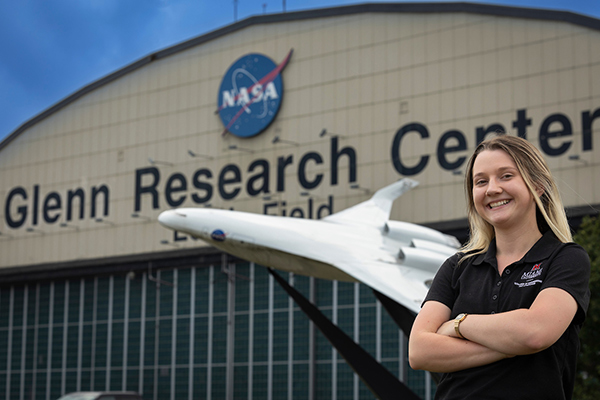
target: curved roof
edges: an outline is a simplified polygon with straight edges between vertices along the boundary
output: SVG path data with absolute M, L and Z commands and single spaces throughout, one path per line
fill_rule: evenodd
M 293 21 L 367 13 L 465 13 L 560 22 L 564 22 L 600 31 L 600 20 L 592 17 L 566 11 L 505 6 L 463 2 L 449 3 L 370 3 L 283 13 L 252 16 L 242 20 L 148 55 L 80 89 L 24 123 L 4 139 L 0 144 L 0 151 L 4 148 L 22 132 L 88 93 L 152 62 L 226 35 L 233 32 L 255 25 Z

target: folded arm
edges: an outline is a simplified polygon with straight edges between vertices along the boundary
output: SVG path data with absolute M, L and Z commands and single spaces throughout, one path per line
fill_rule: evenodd
M 461 339 L 438 333 L 438 328 L 450 318 L 451 310 L 443 304 L 435 301 L 427 301 L 415 320 L 409 339 L 409 361 L 412 369 L 422 369 L 434 372 L 452 372 L 488 364 L 509 357 L 509 355 L 496 351 L 475 342 Z
M 570 294 L 560 288 L 548 288 L 540 292 L 529 309 L 520 309 L 502 313 L 487 315 L 470 315 L 460 324 L 460 332 L 467 340 L 459 339 L 454 328 L 454 321 L 450 320 L 451 310 L 443 304 L 435 301 L 430 301 L 425 304 L 415 320 L 409 342 L 409 361 L 412 369 L 423 369 L 435 372 L 451 372 L 489 364 L 514 355 L 532 354 L 548 348 L 558 340 L 568 327 L 577 312 L 577 302 Z
M 540 292 L 529 309 L 521 309 L 490 315 L 470 315 L 460 324 L 460 332 L 467 339 L 499 352 L 518 355 L 533 354 L 548 348 L 560 338 L 572 321 L 577 311 L 577 301 L 567 292 L 558 288 L 547 288 Z M 447 321 L 440 328 L 438 333 L 450 337 L 456 337 L 453 321 Z

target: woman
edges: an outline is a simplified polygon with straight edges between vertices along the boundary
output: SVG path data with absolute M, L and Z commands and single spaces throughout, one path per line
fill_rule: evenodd
M 471 237 L 461 252 L 448 259 L 439 270 L 412 329 L 409 344 L 409 358 L 412 368 L 443 373 L 436 392 L 436 399 L 571 399 L 579 344 L 578 333 L 585 317 L 590 295 L 588 285 L 590 270 L 589 258 L 581 247 L 573 243 L 563 206 L 555 182 L 540 152 L 523 138 L 501 135 L 485 141 L 478 145 L 468 164 L 465 180 Z

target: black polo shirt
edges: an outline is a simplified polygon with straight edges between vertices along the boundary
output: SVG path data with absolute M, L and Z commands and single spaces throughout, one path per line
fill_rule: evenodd
M 574 319 L 560 339 L 547 349 L 535 354 L 509 358 L 487 365 L 451 373 L 443 374 L 436 393 L 436 399 L 570 399 L 572 395 L 579 344 L 578 333 L 585 318 L 590 296 L 589 286 L 590 263 L 587 253 L 576 243 L 562 244 L 550 230 L 536 243 L 522 259 L 508 266 L 500 277 L 497 267 L 495 240 L 490 245 L 489 250 L 485 253 L 473 256 L 458 264 L 461 253 L 450 257 L 440 268 L 424 301 L 438 301 L 450 307 L 452 319 L 460 313 L 479 314 L 493 314 L 523 308 L 529 308 L 541 290 L 551 287 L 560 288 L 571 294 L 578 304 L 578 310 Z

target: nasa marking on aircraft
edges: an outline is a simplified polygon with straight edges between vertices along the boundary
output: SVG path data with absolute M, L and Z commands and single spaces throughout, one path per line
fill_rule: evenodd
M 431 281 L 445 259 L 456 252 L 460 244 L 456 238 L 432 229 L 406 222 L 388 220 L 394 200 L 417 185 L 416 181 L 405 178 L 377 191 L 369 200 L 319 220 L 313 220 L 256 214 L 236 211 L 199 208 L 183 208 L 165 211 L 157 218 L 163 226 L 201 239 L 223 251 L 263 266 L 302 275 L 325 279 L 344 281 L 358 281 L 385 295 L 416 314 L 426 294 Z
M 268 127 L 278 113 L 281 104 L 283 93 L 283 86 L 281 73 L 289 61 L 293 52 L 293 48 L 278 66 L 269 58 L 261 54 L 253 53 L 242 56 L 231 65 L 223 77 L 219 90 L 218 101 L 219 106 L 217 112 L 226 128 L 222 134 L 229 132 L 239 137 L 253 137 Z

